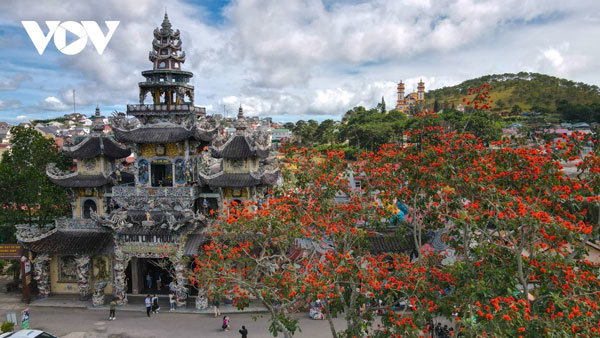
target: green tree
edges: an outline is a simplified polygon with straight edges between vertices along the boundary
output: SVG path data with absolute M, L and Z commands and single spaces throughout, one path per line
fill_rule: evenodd
M 69 209 L 66 191 L 62 188 L 51 183 L 45 172 L 46 166 L 50 163 L 56 163 L 59 168 L 65 168 L 70 161 L 64 158 L 53 140 L 45 137 L 32 128 L 14 127 L 10 130 L 12 135 L 11 143 L 12 147 L 9 152 L 4 153 L 0 162 L 0 204 L 3 208 L 0 212 L 0 223 L 9 225 L 22 224 L 45 224 L 51 221 L 54 217 L 65 215 Z
M 376 109 L 381 113 L 383 114 L 386 113 L 386 106 L 385 101 L 383 95 L 381 101 L 379 104 L 378 104 Z
M 325 144 L 334 143 L 336 136 L 336 132 L 335 121 L 331 120 L 332 119 L 328 119 L 321 122 L 317 128 L 315 132 L 315 139 L 318 144 Z
M 521 114 L 522 110 L 520 106 L 515 104 L 512 108 L 511 111 L 511 115 L 517 115 Z

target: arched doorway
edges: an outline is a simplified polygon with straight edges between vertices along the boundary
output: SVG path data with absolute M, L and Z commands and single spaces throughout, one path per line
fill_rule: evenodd
M 86 199 L 83 205 L 83 218 L 89 219 L 90 217 L 91 219 L 91 211 L 97 212 L 97 206 L 94 200 L 88 199 L 87 201 Z

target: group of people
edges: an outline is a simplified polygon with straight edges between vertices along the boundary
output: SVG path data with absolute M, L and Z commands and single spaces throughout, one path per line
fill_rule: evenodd
M 156 291 L 160 291 L 163 285 L 162 282 L 162 278 L 161 273 L 157 271 L 153 271 L 152 274 L 150 272 L 146 273 L 145 280 L 145 285 L 149 291 L 152 289 L 153 285 L 156 286 Z
M 150 318 L 150 313 L 154 313 L 155 314 L 159 313 L 160 307 L 158 301 L 158 297 L 156 293 L 152 297 L 149 293 L 145 299 L 145 305 L 148 318 L 149 316 Z
M 157 314 L 160 310 L 160 307 L 157 294 L 154 294 L 152 297 L 149 293 L 145 299 L 145 304 L 147 315 L 149 318 L 151 313 Z M 170 292 L 169 296 L 169 300 L 170 310 L 168 311 L 175 311 L 176 299 L 174 292 Z

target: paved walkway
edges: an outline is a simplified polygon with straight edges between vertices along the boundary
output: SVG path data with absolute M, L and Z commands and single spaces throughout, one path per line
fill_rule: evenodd
M 224 331 L 220 328 L 222 317 L 216 318 L 212 315 L 192 312 L 180 314 L 165 312 L 147 317 L 144 309 L 138 308 L 131 311 L 124 311 L 117 309 L 116 315 L 117 319 L 113 321 L 107 321 L 108 309 L 71 308 L 67 307 L 30 306 L 30 319 L 32 328 L 45 330 L 60 337 L 71 338 L 124 338 L 177 337 L 240 338 L 238 331 L 243 324 L 249 331 L 249 337 L 256 338 L 262 338 L 273 337 L 268 331 L 269 324 L 269 314 L 238 313 L 230 315 L 231 321 L 231 331 Z M 299 313 L 294 316 L 298 318 L 300 330 L 293 336 L 310 338 L 331 337 L 328 321 L 317 321 L 309 319 L 307 313 Z M 0 295 L 0 319 L 6 318 L 6 313 L 18 313 L 27 305 L 20 303 L 11 304 L 5 301 L 4 295 Z M 339 329 L 344 329 L 344 319 L 335 319 Z
M 64 296 L 57 295 L 42 299 L 35 299 L 28 306 L 35 307 L 68 308 L 77 308 L 95 310 L 108 311 L 108 305 L 96 307 L 91 304 L 91 301 L 81 301 L 71 296 Z M 221 314 L 252 313 L 264 313 L 268 311 L 261 304 L 255 303 L 251 303 L 249 306 L 242 310 L 238 310 L 235 306 L 223 304 L 219 306 Z M 169 311 L 168 302 L 165 302 L 166 299 L 162 299 L 161 304 L 161 312 L 213 314 L 213 309 L 211 305 L 206 309 L 202 310 L 198 310 L 191 306 L 178 308 L 173 311 Z M 133 312 L 145 311 L 145 303 L 135 300 L 125 305 L 118 306 L 117 311 L 135 311 Z M 14 299 L 19 303 L 20 299 Z

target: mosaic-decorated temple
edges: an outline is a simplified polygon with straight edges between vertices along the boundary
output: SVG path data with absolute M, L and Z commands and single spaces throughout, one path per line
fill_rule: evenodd
M 234 123 L 235 131 L 229 132 L 202 108 L 194 105 L 194 87 L 189 83 L 194 74 L 181 69 L 185 61 L 179 30 L 174 30 L 166 14 L 161 26 L 155 29 L 149 58 L 153 69 L 141 72 L 144 79 L 139 85 L 139 103 L 127 105 L 126 113 L 116 112 L 108 120 L 113 134 L 105 134 L 105 119 L 96 107 L 91 132 L 86 138 L 74 140 L 63 148 L 65 155 L 74 159 L 74 165 L 71 171 L 61 171 L 51 164 L 47 169 L 47 175 L 52 182 L 71 191 L 72 217 L 58 219 L 52 224 L 41 227 L 18 226 L 18 240 L 33 253 L 34 275 L 41 298 L 52 294 L 77 294 L 83 299 L 92 298 L 94 305 L 100 305 L 109 299 L 105 294 L 111 294 L 121 303 L 126 303 L 129 295 L 156 292 L 165 293 L 174 288 L 179 303 L 184 304 L 189 293 L 187 285 L 190 257 L 197 253 L 204 240 L 203 233 L 215 215 L 225 211 L 224 205 L 232 201 L 242 202 L 250 200 L 260 202 L 270 188 L 282 179 L 272 153 L 269 130 L 251 128 L 241 109 Z M 123 165 L 130 154 L 134 156 L 133 166 Z

